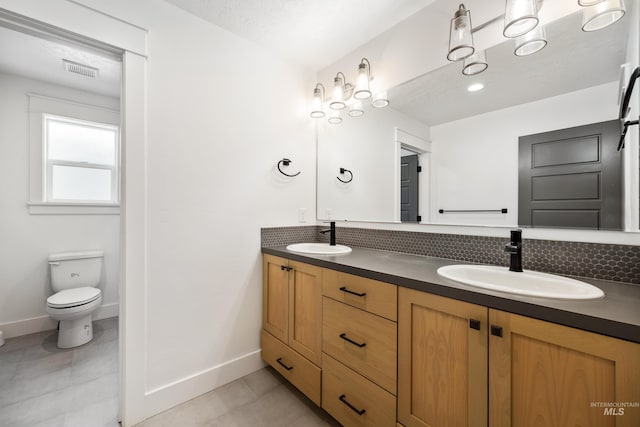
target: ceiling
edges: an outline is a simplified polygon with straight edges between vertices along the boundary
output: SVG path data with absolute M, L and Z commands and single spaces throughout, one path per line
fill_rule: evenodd
M 431 126 L 479 114 L 567 93 L 618 80 L 621 65 L 625 60 L 625 49 L 631 13 L 627 13 L 623 19 L 610 27 L 594 32 L 586 33 L 581 30 L 582 13 L 575 13 L 545 26 L 548 44 L 542 51 L 525 57 L 515 57 L 514 52 L 514 40 L 508 40 L 487 50 L 488 70 L 476 76 L 465 76 L 461 74 L 462 63 L 452 63 L 389 90 L 388 96 L 392 107 Z M 484 90 L 471 93 L 467 91 L 468 86 L 477 82 L 484 84 Z
M 284 58 L 300 64 L 313 71 L 324 68 L 436 0 L 165 0 L 170 3 L 229 31 L 262 46 Z
M 90 92 L 120 98 L 122 65 L 120 59 L 76 44 L 42 38 L 0 26 L 0 72 L 35 79 Z M 63 59 L 98 69 L 98 74 L 96 80 L 91 78 L 65 71 Z

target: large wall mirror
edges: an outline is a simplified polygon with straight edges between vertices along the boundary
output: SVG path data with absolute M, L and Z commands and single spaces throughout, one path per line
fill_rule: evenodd
M 626 17 L 609 27 L 596 32 L 582 32 L 582 13 L 571 14 L 546 25 L 548 45 L 537 53 L 522 57 L 514 56 L 514 41 L 509 39 L 486 50 L 489 68 L 476 76 L 463 76 L 461 63 L 452 63 L 388 90 L 390 106 L 383 109 L 369 109 L 362 117 L 348 117 L 339 125 L 318 122 L 318 150 L 317 217 L 322 220 L 496 226 L 528 226 L 622 230 L 638 231 L 638 127 L 627 134 L 625 150 L 616 151 L 620 135 L 615 122 L 619 118 L 621 84 L 633 69 L 625 63 L 637 61 L 637 28 L 629 9 L 638 5 L 629 2 Z M 611 151 L 599 135 L 587 142 L 581 135 L 559 135 L 572 143 L 561 146 L 554 143 L 560 132 L 607 122 L 613 123 L 615 146 Z M 616 191 L 616 197 L 606 199 L 620 221 L 603 221 L 604 214 L 585 214 L 594 206 L 575 202 L 601 198 Z M 613 159 L 619 167 L 613 173 L 618 186 L 603 185 L 599 176 L 588 165 Z M 531 150 L 535 150 L 539 165 L 548 172 L 544 178 L 523 177 L 523 163 L 531 162 Z M 524 196 L 542 202 L 534 206 L 523 204 Z M 564 205 L 557 199 L 556 187 L 568 201 Z M 639 91 L 636 86 L 633 104 L 637 109 Z M 484 86 L 480 91 L 469 91 L 476 83 Z M 552 205 L 561 213 L 545 214 Z M 349 170 L 349 175 L 340 174 L 341 169 Z M 544 204 L 545 197 L 556 204 Z M 561 175 L 573 176 L 567 179 L 557 179 Z M 581 185 L 594 186 L 590 191 Z

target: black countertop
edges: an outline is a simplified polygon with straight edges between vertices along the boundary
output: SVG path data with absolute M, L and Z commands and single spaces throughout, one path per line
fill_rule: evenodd
M 462 284 L 439 276 L 436 271 L 441 266 L 455 264 L 469 264 L 459 261 L 416 255 L 353 247 L 351 253 L 343 255 L 310 255 L 291 252 L 284 246 L 262 248 L 263 253 L 269 254 L 397 285 L 505 311 L 640 343 L 640 286 L 616 282 L 584 278 L 576 278 L 596 286 L 604 291 L 606 297 L 595 300 L 573 301 L 522 296 L 493 291 Z

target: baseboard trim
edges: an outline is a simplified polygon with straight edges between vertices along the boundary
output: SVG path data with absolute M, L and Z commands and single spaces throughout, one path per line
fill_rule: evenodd
M 145 392 L 145 419 L 170 408 L 178 405 L 196 397 L 258 370 L 266 366 L 260 356 L 260 349 L 221 364 L 171 383 Z
M 10 338 L 54 329 L 57 327 L 57 322 L 52 319 L 47 315 L 0 324 L 0 328 L 4 333 L 4 338 Z M 104 304 L 93 313 L 93 320 L 97 320 L 119 316 L 119 303 Z

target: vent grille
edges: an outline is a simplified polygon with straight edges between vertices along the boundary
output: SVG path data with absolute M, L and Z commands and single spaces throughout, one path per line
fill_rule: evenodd
M 88 78 L 94 79 L 98 79 L 99 68 L 92 67 L 78 63 L 62 59 L 63 60 L 64 67 L 67 72 L 76 74 L 81 75 Z

